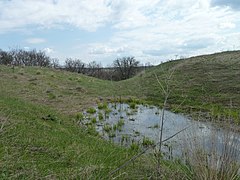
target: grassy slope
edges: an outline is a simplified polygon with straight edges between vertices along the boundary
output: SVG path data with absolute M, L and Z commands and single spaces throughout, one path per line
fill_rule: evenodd
M 127 94 L 145 98 L 160 106 L 163 102 L 163 96 L 159 85 L 156 79 L 156 74 L 163 85 L 165 85 L 164 81 L 169 74 L 175 69 L 172 77 L 169 82 L 171 92 L 168 103 L 170 109 L 177 112 L 179 111 L 187 113 L 194 111 L 210 112 L 212 115 L 217 116 L 232 115 L 236 120 L 236 118 L 240 119 L 239 109 L 240 105 L 240 51 L 233 52 L 227 52 L 210 55 L 195 57 L 183 60 L 174 61 L 165 63 L 145 73 L 128 80 L 121 82 L 123 89 L 129 89 Z M 232 112 L 228 112 L 230 108 Z
M 176 68 L 170 84 L 172 91 L 169 101 L 169 107 L 174 110 L 181 103 L 180 110 L 186 112 L 190 109 L 212 111 L 212 107 L 216 107 L 219 113 L 219 108 L 228 107 L 231 98 L 233 108 L 237 109 L 240 104 L 240 52 L 227 52 L 225 53 L 199 57 L 165 63 L 140 75 L 128 80 L 120 82 L 113 82 L 100 80 L 78 74 L 55 70 L 46 69 L 42 69 L 34 67 L 20 68 L 15 68 L 14 72 L 10 67 L 0 66 L 0 125 L 4 124 L 0 133 L 0 177 L 13 177 L 11 178 L 24 177 L 39 178 L 70 177 L 74 178 L 82 176 L 105 177 L 111 169 L 113 169 L 131 156 L 133 152 L 112 145 L 98 138 L 90 135 L 76 124 L 73 117 L 77 113 L 96 103 L 99 96 L 103 97 L 122 96 L 135 96 L 149 100 L 157 104 L 161 104 L 163 98 L 158 84 L 156 81 L 155 73 L 161 81 L 166 75 L 169 70 Z M 142 167 L 145 163 L 141 163 L 138 170 L 134 169 L 136 175 L 143 176 L 149 170 Z M 46 121 L 41 118 L 50 114 L 57 117 L 54 121 Z M 133 169 L 130 168 L 125 171 L 133 173 Z
M 112 84 L 109 82 L 95 79 L 77 74 L 41 68 L 33 67 L 22 68 L 18 67 L 13 71 L 10 67 L 0 66 L 0 160 L 0 179 L 5 179 L 28 178 L 33 179 L 37 178 L 50 179 L 58 178 L 79 179 L 108 179 L 109 172 L 113 170 L 132 157 L 136 152 L 117 146 L 103 140 L 99 137 L 94 136 L 85 129 L 79 126 L 74 118 L 77 112 L 81 112 L 89 106 L 93 106 L 99 96 L 108 96 L 112 94 L 113 89 L 107 88 Z M 129 173 L 134 178 L 144 177 L 150 169 L 141 163 L 137 168 L 128 167 L 124 169 L 125 174 L 120 177 L 129 177 Z M 45 120 L 50 115 L 54 120 Z

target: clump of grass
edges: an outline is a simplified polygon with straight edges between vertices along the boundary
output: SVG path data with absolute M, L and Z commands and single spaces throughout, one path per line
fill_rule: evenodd
M 134 131 L 134 134 L 137 136 L 141 135 L 140 134 L 140 132 L 138 131 Z
M 108 134 L 109 138 L 117 137 L 116 136 L 116 135 L 115 131 L 111 130 Z
M 118 127 L 122 127 L 125 123 L 124 119 L 121 118 L 117 123 L 117 125 Z
M 136 114 L 132 111 L 125 113 L 128 115 L 126 116 L 130 116 Z
M 112 126 L 110 124 L 106 123 L 105 125 L 104 123 L 103 130 L 108 133 L 112 130 Z
M 145 146 L 149 146 L 154 145 L 154 141 L 149 138 L 144 136 L 144 137 L 142 141 L 142 145 Z
M 48 98 L 51 99 L 56 99 L 58 97 L 53 93 L 48 93 Z
M 134 142 L 132 144 L 131 142 L 130 148 L 132 151 L 137 152 L 141 149 L 140 148 L 139 144 L 138 144 Z
M 99 121 L 103 121 L 104 119 L 104 117 L 102 113 L 100 112 L 99 111 L 98 116 Z
M 121 139 L 121 143 L 122 145 L 124 141 L 127 142 L 129 141 L 129 136 L 127 135 L 122 135 Z
M 108 107 L 107 103 L 99 103 L 98 105 L 98 109 L 101 109 L 99 110 L 104 109 L 108 109 Z
M 122 130 L 122 126 L 125 124 L 124 119 L 121 119 L 117 122 L 118 123 L 113 125 L 113 130 L 116 131 L 116 130 L 121 131 Z
M 14 75 L 13 78 L 16 79 L 18 78 L 17 75 Z
M 44 120 L 57 121 L 57 117 L 51 114 L 48 115 L 41 118 Z
M 40 75 L 41 73 L 41 71 L 39 69 L 37 72 L 36 70 L 36 75 Z
M 237 130 L 230 130 L 229 124 L 225 123 L 224 122 L 224 126 L 229 128 L 225 130 L 221 135 L 221 139 L 219 142 L 219 135 L 217 131 L 211 129 L 211 133 L 209 135 L 209 142 L 206 143 L 205 137 L 200 137 L 193 132 L 193 134 L 188 134 L 188 138 L 185 139 L 184 149 L 185 155 L 185 159 L 186 163 L 191 171 L 193 175 L 194 179 L 239 179 L 240 165 L 238 161 L 240 157 L 239 151 L 240 147 L 240 143 L 239 143 L 237 134 Z M 221 150 L 218 148 L 221 147 Z
M 105 110 L 105 114 L 110 114 L 111 111 L 112 113 L 112 110 L 108 108 L 106 109 Z
M 96 109 L 92 107 L 88 109 L 87 112 L 87 113 L 92 114 L 96 113 Z
M 24 75 L 24 70 L 22 69 L 21 68 L 18 72 L 18 74 L 23 75 Z
M 87 127 L 87 133 L 93 136 L 98 136 L 99 134 L 96 130 L 95 126 L 91 124 L 90 123 Z
M 80 121 L 84 120 L 84 116 L 83 113 L 77 113 L 76 116 L 76 120 Z
M 131 102 L 129 106 L 130 106 L 131 109 L 136 109 L 136 103 L 135 102 Z
M 147 128 L 152 128 L 156 129 L 160 127 L 157 123 L 152 126 L 151 126 Z
M 75 80 L 78 82 L 82 82 L 81 78 L 79 77 Z
M 92 125 L 93 124 L 96 124 L 97 122 L 97 120 L 94 116 L 91 120 Z
M 117 124 L 114 124 L 113 126 L 113 130 L 116 131 L 118 128 Z
M 86 92 L 86 91 L 83 87 L 79 86 L 75 88 L 77 91 L 82 92 Z
M 35 77 L 33 77 L 29 79 L 28 81 L 32 82 L 30 81 L 36 81 L 38 79 Z

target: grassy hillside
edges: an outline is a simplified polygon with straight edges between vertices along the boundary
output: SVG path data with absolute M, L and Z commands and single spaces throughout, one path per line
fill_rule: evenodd
M 232 52 L 226 52 L 209 55 L 200 56 L 187 59 L 168 62 L 160 65 L 153 69 L 128 80 L 120 82 L 121 86 L 128 92 L 125 94 L 135 95 L 140 98 L 144 98 L 156 104 L 162 105 L 164 97 L 157 79 L 158 78 L 160 82 L 165 88 L 168 83 L 171 92 L 169 97 L 168 104 L 169 107 L 172 111 L 190 113 L 195 113 L 197 112 L 205 116 L 213 116 L 219 118 L 224 118 L 224 116 L 232 116 L 236 119 L 240 120 L 240 114 L 239 110 L 240 104 L 240 51 L 236 51 Z M 165 83 L 170 73 L 173 73 L 167 84 Z
M 108 96 L 112 90 L 107 88 L 111 83 L 75 74 L 47 69 L 32 67 L 23 68 L 19 67 L 15 68 L 14 72 L 10 67 L 0 66 L 0 160 L 0 179 L 83 179 L 108 179 L 110 172 L 132 157 L 137 152 L 121 147 L 119 147 L 108 142 L 95 135 L 95 132 L 84 128 L 79 125 L 76 119 L 76 113 L 81 111 L 89 106 L 95 104 L 97 96 Z M 125 174 L 120 177 L 128 177 L 130 173 L 132 178 L 144 177 L 148 174 L 150 167 L 146 167 L 142 163 L 136 168 L 128 167 L 124 169 Z
M 240 51 L 235 51 L 197 57 L 164 63 L 133 78 L 119 82 L 104 81 L 79 74 L 46 68 L 30 67 L 15 67 L 15 69 L 5 66 L 0 66 L 0 175 L 0 179 L 33 178 L 41 178 L 45 179 L 64 178 L 107 178 L 109 172 L 137 153 L 130 150 L 112 145 L 77 124 L 76 114 L 93 105 L 100 99 L 133 96 L 161 106 L 164 98 L 157 78 L 164 87 L 168 84 L 171 91 L 168 102 L 168 108 L 174 111 L 189 113 L 200 112 L 218 117 L 229 115 L 239 120 L 240 92 Z M 122 177 L 142 178 L 153 171 L 144 158 L 144 163 L 136 163 L 137 168 L 129 167 L 123 171 Z M 171 72 L 172 76 L 166 85 L 166 79 Z

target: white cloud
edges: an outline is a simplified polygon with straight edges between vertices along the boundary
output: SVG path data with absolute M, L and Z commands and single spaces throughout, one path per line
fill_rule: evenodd
M 240 11 L 228 7 L 239 4 L 238 0 L 181 0 L 143 0 L 139 1 L 127 0 L 93 0 L 89 1 L 71 0 L 14 0 L 10 1 L 0 1 L 0 33 L 4 33 L 39 27 L 44 28 L 64 28 L 66 24 L 84 30 L 98 33 L 98 29 L 103 26 L 107 29 L 114 31 L 108 37 L 103 40 L 94 40 L 89 37 L 85 38 L 90 40 L 89 42 L 81 41 L 80 44 L 72 44 L 72 48 L 68 47 L 64 48 L 64 39 L 60 49 L 56 49 L 53 41 L 45 46 L 54 47 L 54 54 L 61 52 L 66 56 L 77 56 L 92 60 L 98 59 L 101 60 L 107 59 L 106 64 L 110 63 L 115 57 L 127 55 L 135 56 L 138 60 L 145 61 L 156 61 L 160 59 L 174 58 L 176 54 L 181 55 L 194 55 L 214 52 L 220 50 L 228 50 L 232 47 L 240 47 L 240 41 L 233 38 L 236 33 L 239 38 L 240 16 Z M 28 39 L 27 43 L 45 43 L 47 38 L 37 38 Z M 68 49 L 71 54 L 67 55 L 67 50 L 62 49 Z M 73 48 L 78 45 L 80 48 Z
M 45 39 L 41 38 L 28 38 L 30 39 L 26 39 L 26 42 L 30 44 L 39 44 L 44 43 L 47 41 Z
M 229 22 L 222 22 L 224 23 L 220 23 L 219 26 L 221 29 L 232 29 L 236 27 L 236 24 Z
M 30 49 L 31 48 L 26 46 L 22 48 L 25 49 L 23 50 L 29 51 Z
M 55 51 L 51 48 L 47 48 L 49 47 L 45 48 L 44 47 L 43 51 L 49 54 L 54 52 Z
M 92 54 L 104 54 L 119 53 L 124 53 L 127 49 L 127 47 L 125 46 L 113 48 L 107 47 L 109 46 L 100 45 L 99 46 L 95 46 L 95 47 L 90 49 L 89 53 Z
M 59 25 L 64 24 L 69 24 L 77 27 L 83 29 L 90 31 L 94 31 L 108 21 L 111 13 L 111 9 L 109 8 L 104 0 L 81 1 L 75 0 L 61 0 L 57 1 L 47 0 L 13 0 L 7 1 L 0 2 L 0 25 L 0 32 L 4 32 L 16 30 L 20 28 L 25 28 L 29 25 L 34 25 L 42 27 L 49 28 Z

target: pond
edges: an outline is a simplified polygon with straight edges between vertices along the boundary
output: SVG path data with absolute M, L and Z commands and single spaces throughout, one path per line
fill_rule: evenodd
M 105 139 L 107 139 L 124 146 L 131 146 L 132 144 L 136 144 L 141 147 L 145 148 L 157 142 L 158 142 L 161 116 L 161 109 L 154 106 L 129 104 L 110 103 L 102 107 L 96 108 L 96 112 L 86 113 L 86 116 L 93 116 L 96 129 Z M 233 159 L 239 158 L 240 140 L 240 134 L 221 128 L 220 128 L 209 122 L 200 122 L 192 120 L 182 115 L 173 113 L 169 111 L 165 111 L 164 119 L 163 140 L 175 134 L 188 126 L 188 128 L 172 138 L 168 141 L 164 143 L 163 150 L 165 156 L 170 158 L 175 157 L 182 157 L 186 150 L 190 148 L 202 148 L 207 151 L 211 151 L 216 150 L 220 155 L 226 153 L 227 150 L 232 152 Z M 88 117 L 88 121 L 92 118 Z

